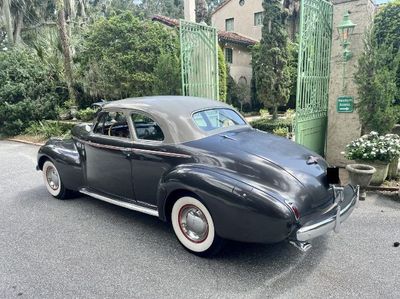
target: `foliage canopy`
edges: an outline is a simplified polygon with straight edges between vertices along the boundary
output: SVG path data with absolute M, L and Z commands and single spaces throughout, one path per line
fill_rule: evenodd
M 77 54 L 77 60 L 80 64 L 80 73 L 83 79 L 84 88 L 92 95 L 99 98 L 116 99 L 137 96 L 149 95 L 155 88 L 157 77 L 154 71 L 160 58 L 165 60 L 165 55 L 172 57 L 170 67 L 175 69 L 170 79 L 179 82 L 179 74 L 178 51 L 179 47 L 177 35 L 172 31 L 165 28 L 161 25 L 150 21 L 142 21 L 128 12 L 106 19 L 102 18 L 93 24 L 85 34 L 82 48 Z M 158 93 L 178 93 L 178 90 L 158 90 Z
M 18 134 L 28 126 L 30 121 L 56 117 L 56 106 L 61 105 L 67 98 L 67 91 L 65 82 L 59 77 L 59 73 L 47 65 L 43 64 L 39 57 L 30 51 L 17 48 L 9 51 L 0 52 L 0 93 L 0 132 L 1 134 L 8 135 Z
M 382 7 L 374 20 L 373 27 L 367 34 L 364 45 L 364 52 L 358 62 L 359 67 L 355 76 L 355 81 L 358 86 L 359 101 L 357 106 L 361 122 L 363 127 L 363 131 L 375 130 L 382 134 L 389 132 L 393 127 L 399 117 L 400 83 L 400 53 L 399 49 L 400 33 L 400 1 L 396 1 Z
M 262 38 L 259 45 L 253 46 L 252 57 L 252 65 L 254 70 L 258 101 L 262 101 L 265 107 L 272 108 L 273 114 L 273 118 L 276 119 L 278 106 L 286 104 L 288 100 L 290 92 L 290 76 L 288 67 L 288 40 L 285 22 L 286 14 L 283 12 L 280 0 L 263 0 L 264 16 L 262 34 Z

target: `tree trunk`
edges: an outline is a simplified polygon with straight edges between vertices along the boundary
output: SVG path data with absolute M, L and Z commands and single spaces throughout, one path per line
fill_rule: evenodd
M 7 36 L 8 41 L 11 47 L 14 43 L 13 34 L 13 30 L 12 19 L 10 9 L 10 0 L 3 0 L 3 9 L 5 20 L 5 24 Z
M 76 16 L 75 0 L 67 0 L 68 6 L 68 16 L 70 21 L 71 21 L 75 20 Z
M 14 43 L 17 44 L 21 43 L 22 41 L 21 36 L 21 32 L 23 25 L 23 12 L 19 11 L 17 17 L 15 24 L 15 28 L 13 34 Z
M 79 0 L 80 12 L 80 14 L 83 20 L 86 20 L 87 17 L 86 12 L 86 7 L 84 1 L 85 0 Z
M 197 0 L 196 3 L 196 10 L 195 8 L 196 16 L 196 20 L 198 23 L 205 22 L 207 15 L 207 4 L 205 0 Z
M 67 83 L 69 98 L 72 103 L 72 105 L 76 105 L 76 100 L 75 93 L 73 87 L 73 77 L 72 72 L 71 59 L 67 29 L 65 17 L 64 4 L 64 0 L 57 0 L 57 12 L 59 32 L 62 48 L 64 59 L 64 71 Z
M 274 120 L 276 120 L 278 117 L 278 106 L 274 105 L 272 108 L 272 113 L 273 111 L 272 118 Z

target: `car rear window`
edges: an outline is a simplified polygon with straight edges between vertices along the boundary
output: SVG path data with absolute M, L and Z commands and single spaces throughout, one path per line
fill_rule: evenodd
M 215 109 L 210 109 L 197 112 L 193 114 L 193 120 L 199 128 L 205 131 L 211 131 L 220 128 L 224 127 L 228 127 L 240 125 L 245 125 L 246 123 L 240 115 L 233 110 L 224 108 L 213 108 Z

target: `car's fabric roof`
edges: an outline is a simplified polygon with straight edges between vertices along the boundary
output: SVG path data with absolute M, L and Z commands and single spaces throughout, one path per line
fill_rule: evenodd
M 104 105 L 102 109 L 116 109 L 135 110 L 142 111 L 150 115 L 160 126 L 163 131 L 165 138 L 165 143 L 172 144 L 181 143 L 198 139 L 203 138 L 209 135 L 233 129 L 231 128 L 223 128 L 209 132 L 202 131 L 192 120 L 192 112 L 214 108 L 226 108 L 233 109 L 232 107 L 222 102 L 196 97 L 174 96 L 148 96 L 150 97 L 131 98 L 110 102 Z

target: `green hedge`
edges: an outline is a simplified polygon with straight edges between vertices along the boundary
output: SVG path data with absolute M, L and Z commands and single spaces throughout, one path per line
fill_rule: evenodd
M 270 120 L 272 119 L 260 119 L 254 121 L 250 123 L 254 128 L 271 133 L 272 133 L 279 128 L 287 128 L 289 132 L 292 132 L 292 122 L 284 119 Z
M 42 136 L 46 139 L 53 137 L 67 138 L 71 136 L 71 130 L 76 124 L 76 123 L 56 121 L 48 120 L 43 120 L 45 121 L 31 122 L 29 127 L 25 131 L 24 133 L 29 135 L 36 136 Z
M 43 63 L 37 55 L 24 48 L 13 48 L 12 50 L 0 51 L 0 135 L 7 136 L 17 135 L 24 131 L 32 121 L 37 121 L 45 119 L 53 119 L 57 117 L 56 111 L 56 107 L 61 105 L 67 98 L 66 87 L 56 70 L 49 65 Z

